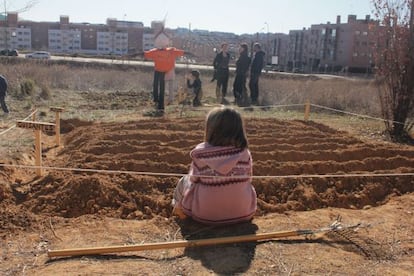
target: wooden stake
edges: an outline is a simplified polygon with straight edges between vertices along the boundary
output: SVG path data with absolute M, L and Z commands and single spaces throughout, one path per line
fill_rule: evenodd
M 60 113 L 64 111 L 64 109 L 59 107 L 51 107 L 50 110 L 55 112 L 55 129 L 56 145 L 59 146 L 60 146 L 61 142 L 60 135 Z
M 42 156 L 41 137 L 41 130 L 38 129 L 34 131 L 35 133 L 35 166 L 37 166 L 36 171 L 37 176 L 42 176 L 42 167 L 41 169 L 42 163 Z
M 305 111 L 304 120 L 307 121 L 309 120 L 310 112 L 310 102 L 311 101 L 307 100 L 305 106 Z
M 16 126 L 22 128 L 30 129 L 34 129 L 35 137 L 35 166 L 39 167 L 37 168 L 36 169 L 36 174 L 41 177 L 43 172 L 41 168 L 42 164 L 42 157 L 41 136 L 41 132 L 44 131 L 52 131 L 56 128 L 54 124 L 40 122 L 26 121 L 17 121 Z
M 313 230 L 297 230 L 291 231 L 276 232 L 256 234 L 226 237 L 192 240 L 186 240 L 167 242 L 144 244 L 133 245 L 100 247 L 88 248 L 78 248 L 58 250 L 48 250 L 48 257 L 80 256 L 89 255 L 93 255 L 111 253 L 115 253 L 133 251 L 141 251 L 148 250 L 165 249 L 195 247 L 213 245 L 226 244 L 230 243 L 251 242 L 255 241 L 289 237 L 304 235 L 309 235 L 313 234 Z

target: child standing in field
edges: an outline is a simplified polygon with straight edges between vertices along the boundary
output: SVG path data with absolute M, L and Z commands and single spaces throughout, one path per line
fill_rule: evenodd
M 188 88 L 192 88 L 193 92 L 193 97 L 194 95 L 193 102 L 193 106 L 198 107 L 196 106 L 201 106 L 202 90 L 202 84 L 200 79 L 200 75 L 199 71 L 195 70 L 194 70 L 188 75 L 187 76 L 187 86 Z
M 255 190 L 251 183 L 252 179 L 252 159 L 241 116 L 235 109 L 224 107 L 212 109 L 207 116 L 205 130 L 205 142 L 199 144 L 190 153 L 192 161 L 188 175 L 180 179 L 175 190 L 173 199 L 174 213 L 182 217 L 189 216 L 197 221 L 208 224 L 228 224 L 251 220 L 255 213 L 257 201 Z

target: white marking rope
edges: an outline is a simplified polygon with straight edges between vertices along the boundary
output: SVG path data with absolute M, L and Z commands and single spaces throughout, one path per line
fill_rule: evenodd
M 7 129 L 1 132 L 0 131 L 0 136 L 10 131 L 15 128 L 16 128 L 16 124 L 13 125 Z M 38 110 L 34 110 L 32 113 L 22 120 L 25 121 L 29 118 L 33 116 L 37 111 Z
M 166 176 L 183 177 L 189 174 L 169 173 L 141 172 L 135 171 L 109 170 L 90 169 L 80 168 L 47 167 L 43 166 L 20 165 L 4 164 L 0 164 L 0 167 L 9 167 L 25 169 L 40 169 L 59 171 L 84 172 L 90 172 L 108 174 L 124 174 L 137 175 L 160 176 Z M 291 175 L 284 175 L 252 176 L 253 179 L 280 178 L 282 179 L 293 178 L 335 178 L 358 177 L 384 177 L 407 176 L 414 176 L 414 171 L 409 173 L 371 173 L 337 174 L 325 174 L 321 175 L 317 174 Z M 192 175 L 193 177 L 214 178 L 246 178 L 246 176 L 221 176 L 199 175 Z
M 387 121 L 391 123 L 395 123 L 404 125 L 404 123 L 396 121 L 388 120 L 380 118 L 378 118 L 366 115 L 363 115 L 355 113 L 344 111 L 336 109 L 323 106 L 322 106 L 315 104 L 311 104 L 311 106 L 318 107 L 324 109 L 325 109 L 333 111 L 340 113 L 342 113 L 355 116 L 358 117 L 366 118 L 370 119 L 375 120 L 386 122 Z
M 139 172 L 135 171 L 109 170 L 88 169 L 80 168 L 45 167 L 43 166 L 17 165 L 5 164 L 0 164 L 0 167 L 11 167 L 25 169 L 39 169 L 39 168 L 47 170 L 80 172 L 89 172 L 109 174 L 123 174 L 138 175 L 161 176 L 167 176 L 182 177 L 188 174 L 170 173 Z M 301 175 L 280 175 L 276 176 L 272 175 L 266 176 L 252 176 L 253 179 L 280 178 L 278 179 L 296 178 L 335 178 L 358 177 L 379 177 L 414 176 L 414 172 L 410 173 L 369 173 L 347 174 L 327 174 L 321 175 L 317 174 Z M 369 116 L 339 110 L 314 104 L 311 104 L 311 106 L 317 107 L 350 115 L 376 120 L 386 121 L 386 120 Z M 288 105 L 277 105 L 259 106 L 256 108 L 270 108 L 281 107 L 300 106 L 304 106 L 304 104 L 290 104 Z M 229 177 L 227 176 L 215 176 L 193 175 L 195 177 L 214 178 Z M 38 111 L 35 110 L 23 120 L 26 120 Z M 15 125 L 10 128 L 0 133 L 1 135 L 17 126 Z M 244 178 L 247 176 L 230 176 L 233 178 Z M 250 108 L 252 107 L 243 107 L 240 109 Z M 205 108 L 197 108 L 201 110 Z M 398 124 L 402 122 L 394 122 Z

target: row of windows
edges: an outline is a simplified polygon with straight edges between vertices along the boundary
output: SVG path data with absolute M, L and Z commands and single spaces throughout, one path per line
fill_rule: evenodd
M 101 51 L 109 51 L 107 52 L 115 50 L 117 52 L 126 52 L 127 49 L 126 48 L 120 49 L 122 48 L 114 48 L 116 49 L 108 48 L 98 47 L 98 50 Z
M 128 36 L 118 36 L 102 35 L 98 35 L 98 38 L 101 39 L 113 39 L 124 40 L 128 39 Z
M 356 32 L 355 30 L 355 35 L 360 35 L 367 36 L 368 34 L 368 32 L 366 31 L 362 31 L 362 32 L 358 30 Z
M 12 43 L 16 43 L 16 41 L 21 42 L 29 42 L 32 40 L 29 38 L 20 38 L 11 40 L 9 39 L 5 39 L 1 37 L 0 38 L 0 42 L 8 41 L 8 42 Z
M 53 39 L 49 39 L 49 42 L 56 43 L 68 42 L 78 44 L 80 44 L 80 40 L 69 40 Z
M 77 37 L 81 36 L 80 35 L 80 33 L 69 33 L 53 32 L 49 32 L 49 36 L 61 37 L 62 36 Z
M 71 50 L 81 50 L 81 48 L 79 47 L 70 47 L 72 46 L 67 47 L 63 47 L 59 45 L 52 45 L 48 46 L 52 49 L 56 49 L 58 50 L 62 49 Z
M 362 57 L 368 56 L 366 57 L 372 57 L 372 53 L 367 53 L 363 52 L 363 53 L 354 52 L 353 55 L 355 57 L 359 57 L 357 56 Z
M 31 35 L 31 32 L 25 31 L 24 32 L 20 31 L 16 33 L 19 35 Z

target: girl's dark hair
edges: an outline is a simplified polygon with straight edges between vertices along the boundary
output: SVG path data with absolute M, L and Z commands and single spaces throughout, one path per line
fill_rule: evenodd
M 205 130 L 205 141 L 214 146 L 232 146 L 243 149 L 248 147 L 248 142 L 244 128 L 243 120 L 239 112 L 231 108 L 225 107 L 218 107 L 211 110 L 207 116 Z

